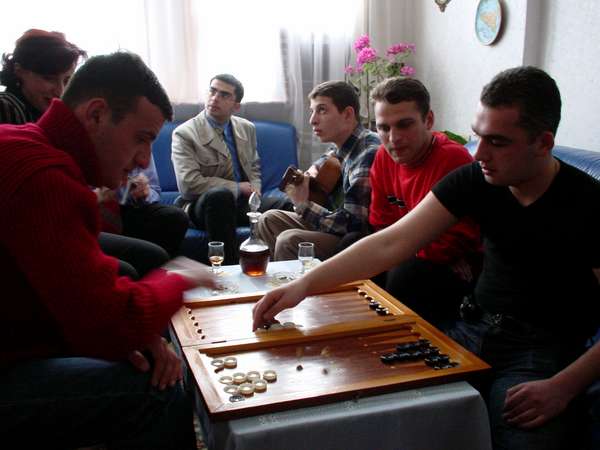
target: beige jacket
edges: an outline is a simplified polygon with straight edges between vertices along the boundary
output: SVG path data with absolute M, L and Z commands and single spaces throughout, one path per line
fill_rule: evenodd
M 233 167 L 231 155 L 223 138 L 214 129 L 207 120 L 205 110 L 199 114 L 177 127 L 173 132 L 172 141 L 172 157 L 178 188 L 184 200 L 190 202 L 208 190 L 215 187 L 225 187 L 229 189 L 237 196 L 238 192 L 237 183 L 234 179 Z M 255 127 L 250 121 L 232 115 L 231 120 L 241 167 L 254 188 L 259 192 L 261 188 L 259 156 L 257 152 L 256 133 Z

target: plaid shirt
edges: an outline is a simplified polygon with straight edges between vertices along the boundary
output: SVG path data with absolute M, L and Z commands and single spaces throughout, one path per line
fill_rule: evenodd
M 369 173 L 376 151 L 380 144 L 380 140 L 377 134 L 358 125 L 339 150 L 333 143 L 327 152 L 314 163 L 318 168 L 327 157 L 333 154 L 341 161 L 343 198 L 343 204 L 338 208 L 332 211 L 316 203 L 310 201 L 296 206 L 296 212 L 316 230 L 341 236 L 347 233 L 357 231 L 367 231 L 371 190 L 369 178 Z

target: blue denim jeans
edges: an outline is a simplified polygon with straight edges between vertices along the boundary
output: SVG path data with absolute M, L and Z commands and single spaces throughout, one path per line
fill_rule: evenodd
M 127 362 L 113 362 L 88 358 L 57 358 L 31 361 L 0 370 L 0 442 L 15 442 L 15 448 L 55 448 L 66 449 L 93 445 L 101 443 L 111 449 L 196 449 L 191 405 L 181 385 L 161 391 L 152 388 L 150 384 L 150 373 L 141 373 Z
M 494 449 L 558 450 L 568 448 L 577 448 L 574 444 L 573 426 L 577 417 L 572 404 L 565 412 L 541 426 L 527 431 L 508 424 L 501 418 L 507 390 L 512 387 L 521 383 L 549 378 L 561 370 L 583 352 L 583 344 L 561 341 L 542 331 L 526 326 L 522 330 L 506 329 L 501 325 L 479 321 L 468 323 L 460 320 L 453 329 L 447 331 L 448 335 L 492 366 L 492 372 L 477 386 L 487 403 Z

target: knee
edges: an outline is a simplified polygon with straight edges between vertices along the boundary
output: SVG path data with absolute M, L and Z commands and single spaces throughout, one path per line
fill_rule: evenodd
M 142 277 L 152 270 L 160 267 L 167 263 L 170 259 L 168 252 L 160 246 L 148 241 L 141 241 L 142 243 L 137 248 L 136 254 L 131 262 L 139 274 L 140 277 Z
M 150 246 L 147 247 L 147 252 L 149 256 L 151 255 L 153 260 L 154 260 L 156 265 L 162 265 L 169 261 L 170 257 L 166 250 L 160 246 L 156 244 L 149 242 Z
M 264 230 L 269 233 L 274 233 L 280 229 L 289 227 L 287 220 L 289 216 L 286 212 L 278 210 L 269 210 L 262 214 L 259 220 L 258 225 L 259 229 Z
M 132 265 L 125 261 L 118 259 L 119 264 L 118 271 L 119 276 L 126 276 L 130 278 L 132 280 L 139 280 L 140 277 L 138 272 L 137 271 Z
M 271 238 L 275 239 L 274 233 L 272 228 L 274 223 L 277 219 L 278 211 L 276 210 L 270 210 L 263 213 L 260 217 L 256 225 L 256 229 L 259 236 L 263 239 L 269 240 Z
M 278 212 L 277 210 L 268 210 L 261 215 L 259 219 L 258 225 L 260 226 L 267 227 L 274 221 L 276 216 L 277 216 Z
M 178 232 L 185 233 L 189 226 L 189 220 L 188 216 L 182 209 L 178 208 L 171 208 L 168 215 L 169 219 L 169 223 L 170 223 L 173 230 L 177 230 Z
M 208 226 L 209 223 L 218 223 L 235 221 L 236 209 L 235 198 L 232 192 L 225 188 L 213 188 L 204 193 L 200 198 L 198 198 L 192 206 L 193 211 L 191 216 L 195 224 L 204 223 Z
M 213 188 L 204 193 L 202 197 L 202 202 L 208 207 L 231 208 L 235 208 L 235 196 L 229 189 L 222 187 L 217 188 Z
M 290 229 L 282 232 L 279 235 L 276 239 L 275 245 L 274 258 L 276 261 L 283 260 L 295 259 L 297 254 L 297 249 L 298 243 L 302 241 L 296 229 Z

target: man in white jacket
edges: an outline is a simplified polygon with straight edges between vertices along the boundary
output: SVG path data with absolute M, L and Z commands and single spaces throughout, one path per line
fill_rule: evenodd
M 237 245 L 235 229 L 237 225 L 247 224 L 248 198 L 253 191 L 261 192 L 260 164 L 258 155 L 255 127 L 249 120 L 232 115 L 239 110 L 244 91 L 242 83 L 231 74 L 218 74 L 211 80 L 206 102 L 206 108 L 195 117 L 187 121 L 174 130 L 172 144 L 172 157 L 179 190 L 182 195 L 178 203 L 188 214 L 196 228 L 207 231 L 209 240 L 223 241 L 225 245 L 225 264 L 237 264 Z

